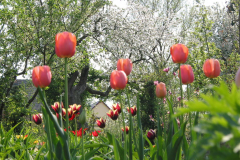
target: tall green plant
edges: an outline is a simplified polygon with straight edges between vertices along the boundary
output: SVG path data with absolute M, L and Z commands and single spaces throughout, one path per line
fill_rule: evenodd
M 201 94 L 202 100 L 195 99 L 194 101 L 187 102 L 188 108 L 180 108 L 175 116 L 183 115 L 183 114 L 192 112 L 192 114 L 197 114 L 195 113 L 200 112 L 209 113 L 204 115 L 205 117 L 199 124 L 192 129 L 202 136 L 191 143 L 192 144 L 189 149 L 189 155 L 188 159 L 217 159 L 221 160 L 230 159 L 239 159 L 240 147 L 239 148 L 240 138 L 239 124 L 240 112 L 240 91 L 235 84 L 232 84 L 232 89 L 229 91 L 227 84 L 225 82 L 221 82 L 221 86 L 213 88 L 215 92 L 215 96 L 210 96 L 205 94 Z

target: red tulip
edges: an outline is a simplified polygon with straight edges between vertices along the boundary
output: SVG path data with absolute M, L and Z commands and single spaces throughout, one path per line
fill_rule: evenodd
M 78 131 L 77 129 L 77 137 L 82 137 L 82 129 L 81 127 Z M 74 131 L 71 131 L 75 136 L 76 132 Z M 85 131 L 88 129 L 86 127 L 83 132 L 84 132 L 85 135 Z M 64 129 L 65 131 L 67 130 L 65 129 Z
M 157 83 L 156 90 L 156 96 L 159 98 L 164 98 L 165 97 L 167 93 L 165 84 L 161 82 L 158 84 Z
M 238 88 L 239 86 L 240 88 L 240 68 L 239 68 L 236 74 L 235 78 L 235 82 Z
M 135 116 L 137 112 L 137 110 L 136 106 L 134 106 L 130 108 L 132 116 Z M 127 109 L 130 114 L 129 108 L 128 106 Z
M 156 136 L 156 132 L 154 130 L 150 129 L 147 134 L 148 139 L 150 140 L 154 140 Z
M 115 70 L 111 73 L 110 78 L 110 82 L 111 88 L 118 90 L 124 89 L 127 83 L 127 77 L 124 71 L 119 71 Z
M 42 115 L 40 114 L 35 114 L 37 115 L 33 115 L 32 118 L 34 122 L 38 125 L 42 123 Z
M 97 125 L 101 128 L 104 128 L 105 126 L 106 120 L 104 120 L 101 118 L 98 120 L 96 120 Z
M 220 64 L 218 60 L 216 59 L 207 59 L 204 64 L 203 67 L 204 75 L 205 73 L 206 77 L 211 78 L 215 78 L 219 76 L 220 74 Z
M 50 69 L 50 67 L 48 66 L 38 66 L 34 68 L 32 74 L 32 81 L 35 87 L 45 88 L 46 87 L 49 85 L 50 85 L 52 76 Z
M 116 110 L 108 110 L 110 111 L 106 114 L 113 120 L 116 120 L 118 117 L 118 111 Z
M 177 44 L 173 45 L 170 49 L 170 53 L 172 57 L 173 62 L 176 63 L 185 63 L 187 61 L 188 53 L 188 49 L 185 45 L 178 43 L 180 44 Z
M 182 84 L 186 84 L 184 85 L 192 83 L 194 80 L 194 74 L 191 66 L 189 65 L 182 65 L 180 66 L 181 72 L 181 76 Z
M 126 134 L 128 134 L 129 130 L 129 128 L 130 127 L 126 126 L 125 127 Z M 122 128 L 123 133 L 124 132 L 124 128 Z
M 92 134 L 94 137 L 98 137 L 98 133 L 100 133 L 100 131 L 96 131 L 92 132 Z
M 121 108 L 119 104 L 117 103 L 118 104 L 113 104 L 112 107 L 113 110 L 117 110 L 119 115 L 121 112 Z
M 55 38 L 55 51 L 58 57 L 63 58 L 68 58 L 72 57 L 75 53 L 77 40 L 76 41 L 76 37 L 73 33 L 67 32 L 60 32 L 62 33 L 58 33 Z
M 121 71 L 119 70 L 121 70 L 125 72 L 127 76 L 128 75 L 129 75 L 132 70 L 132 65 L 133 65 L 131 60 L 129 59 L 119 59 L 117 63 L 117 70 Z

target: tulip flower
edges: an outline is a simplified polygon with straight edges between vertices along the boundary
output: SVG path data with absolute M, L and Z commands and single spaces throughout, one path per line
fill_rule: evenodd
M 116 120 L 118 117 L 118 111 L 116 110 L 108 110 L 110 111 L 106 114 L 113 120 Z
M 130 127 L 126 126 L 125 127 L 126 134 L 128 134 L 129 130 L 129 128 Z M 124 128 L 122 128 L 123 133 L 124 132 Z
M 52 109 L 57 113 L 58 113 L 58 111 L 60 107 L 60 106 L 59 102 L 55 102 L 54 105 L 51 105 Z M 61 107 L 64 108 L 63 103 L 61 103 Z
M 137 112 L 137 110 L 136 106 L 134 106 L 130 108 L 132 116 L 135 116 Z M 127 109 L 130 114 L 129 108 L 128 106 Z
M 206 77 L 211 78 L 215 78 L 219 76 L 220 74 L 220 64 L 218 60 L 216 59 L 207 59 L 204 64 L 203 67 L 204 75 L 205 73 Z
M 77 129 L 77 137 L 82 137 L 82 129 L 81 127 L 78 131 Z M 76 132 L 74 131 L 71 131 L 75 136 Z M 85 135 L 85 131 L 88 129 L 86 127 L 83 132 L 84 132 Z M 66 131 L 66 130 L 65 129 L 65 131 Z
M 45 88 L 46 87 L 50 85 L 52 76 L 50 69 L 50 67 L 48 66 L 36 66 L 38 67 L 34 67 L 32 74 L 32 81 L 35 87 Z
M 117 70 L 122 71 L 124 71 L 126 74 L 128 76 L 132 70 L 132 65 L 133 67 L 132 61 L 129 59 L 119 59 L 117 63 Z
M 119 104 L 117 103 L 118 104 L 113 104 L 112 107 L 113 110 L 117 110 L 119 115 L 121 112 L 121 108 Z
M 153 140 L 154 140 L 156 136 L 156 132 L 154 130 L 150 129 L 147 134 L 148 139 L 152 141 Z
M 164 98 L 165 97 L 167 93 L 165 84 L 161 82 L 158 84 L 157 83 L 156 90 L 156 96 L 159 98 Z
M 92 132 L 92 134 L 94 137 L 98 137 L 98 133 L 100 133 L 100 131 L 96 131 Z
M 75 53 L 76 49 L 76 44 L 77 42 L 76 37 L 73 33 L 67 32 L 60 32 L 62 33 L 58 33 L 55 38 L 55 51 L 57 56 L 61 58 L 68 58 L 72 57 Z
M 170 53 L 172 57 L 173 62 L 176 63 L 185 63 L 187 61 L 188 53 L 188 49 L 185 45 L 181 44 L 177 44 L 173 45 L 170 49 Z
M 105 126 L 106 120 L 103 120 L 103 118 L 98 119 L 100 120 L 96 120 L 97 125 L 101 128 L 105 128 Z
M 127 83 L 127 77 L 124 71 L 119 71 L 115 70 L 111 73 L 110 78 L 110 82 L 111 88 L 118 90 L 124 89 Z
M 239 68 L 236 74 L 235 78 L 235 82 L 237 87 L 240 87 L 240 68 Z
M 194 74 L 191 66 L 189 65 L 182 65 L 180 66 L 181 72 L 181 76 L 182 84 L 186 84 L 185 85 L 192 83 L 194 80 Z
M 38 125 L 42 123 L 42 114 L 36 114 L 32 116 L 33 121 Z
M 73 113 L 73 114 L 78 115 L 76 114 L 80 114 L 81 105 L 74 104 L 69 106 L 71 109 L 72 107 Z

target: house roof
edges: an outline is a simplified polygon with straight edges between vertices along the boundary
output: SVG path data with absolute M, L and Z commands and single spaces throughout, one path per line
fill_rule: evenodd
M 98 101 L 96 102 L 91 105 L 91 110 L 99 104 L 99 103 L 103 103 L 107 108 L 111 109 L 109 106 L 102 101 Z

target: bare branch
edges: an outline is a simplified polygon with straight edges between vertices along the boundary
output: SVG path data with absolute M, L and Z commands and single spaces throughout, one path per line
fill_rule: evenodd
M 104 97 L 109 95 L 107 94 L 109 94 L 111 90 L 111 86 L 108 87 L 107 91 L 104 92 L 95 90 L 91 88 L 87 85 L 86 90 L 87 91 L 92 94 L 96 94 L 101 96 L 105 96 Z

